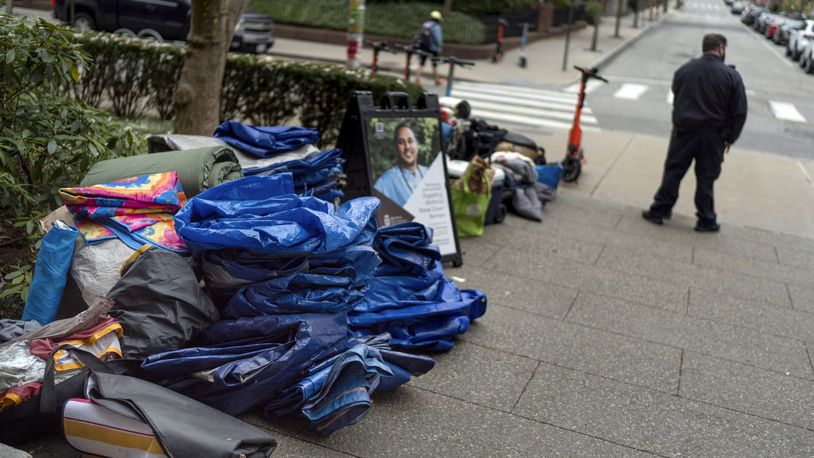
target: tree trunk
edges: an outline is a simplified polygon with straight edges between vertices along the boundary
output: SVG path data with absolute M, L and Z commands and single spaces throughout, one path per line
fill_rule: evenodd
M 251 0 L 192 0 L 191 7 L 190 32 L 187 39 L 187 53 L 174 99 L 175 117 L 175 132 L 181 134 L 211 135 L 219 123 L 220 96 L 226 57 L 237 22 Z
M 452 11 L 453 7 L 453 0 L 444 0 L 443 13 L 444 16 L 448 16 Z

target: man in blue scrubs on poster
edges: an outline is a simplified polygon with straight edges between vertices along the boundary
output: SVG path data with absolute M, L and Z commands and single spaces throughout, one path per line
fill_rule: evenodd
M 403 207 L 427 172 L 428 168 L 418 164 L 418 144 L 414 133 L 407 123 L 401 123 L 395 128 L 393 140 L 397 151 L 397 164 L 384 172 L 374 185 L 375 189 L 399 205 Z

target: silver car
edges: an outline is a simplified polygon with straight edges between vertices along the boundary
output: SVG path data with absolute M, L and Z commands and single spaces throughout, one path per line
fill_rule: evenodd
M 814 20 L 805 20 L 801 26 L 791 31 L 789 37 L 786 49 L 786 55 L 795 61 L 799 61 L 804 51 L 814 39 Z

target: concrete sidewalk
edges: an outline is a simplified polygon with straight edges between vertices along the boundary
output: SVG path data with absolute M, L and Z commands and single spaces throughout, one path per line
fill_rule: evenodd
M 622 17 L 619 38 L 613 37 L 615 17 L 604 17 L 601 22 L 597 43 L 597 51 L 590 51 L 593 30 L 591 26 L 572 32 L 567 70 L 562 72 L 562 65 L 565 43 L 565 35 L 546 38 L 530 44 L 525 48 L 529 66 L 522 68 L 518 66 L 520 50 L 514 49 L 507 52 L 501 62 L 496 65 L 487 59 L 475 61 L 477 65 L 471 69 L 456 69 L 456 79 L 494 83 L 501 83 L 530 86 L 568 83 L 576 79 L 577 75 L 572 69 L 572 65 L 587 66 L 607 57 L 609 53 L 619 51 L 646 28 L 658 24 L 654 17 L 654 21 L 641 20 L 639 29 L 632 27 L 633 15 Z M 338 63 L 346 63 L 346 46 L 290 39 L 278 38 L 269 53 L 285 58 Z M 399 76 L 403 75 L 404 61 L 404 54 L 379 53 L 379 65 L 383 72 Z M 362 52 L 361 63 L 369 67 L 372 57 L 372 49 L 365 48 Z M 447 66 L 441 66 L 439 72 L 442 76 L 446 76 Z M 413 58 L 413 70 L 417 70 L 417 59 Z M 429 62 L 424 69 L 428 75 L 430 69 Z M 658 18 L 663 19 L 665 15 L 659 12 Z M 649 17 L 645 12 L 640 19 Z
M 715 192 L 716 211 L 725 231 L 728 224 L 808 237 L 814 236 L 814 185 L 811 178 L 814 174 L 814 161 L 740 149 L 735 145 L 725 157 L 720 179 L 716 181 Z M 669 139 L 637 134 L 605 131 L 584 133 L 583 141 L 587 162 L 577 184 L 564 184 L 567 192 L 643 209 L 648 207 L 660 183 Z M 529 134 L 533 139 L 546 148 L 548 161 L 560 160 L 567 143 L 567 131 L 556 131 L 546 134 Z M 691 169 L 682 183 L 675 212 L 693 219 L 695 212 L 693 198 L 695 187 L 694 175 Z

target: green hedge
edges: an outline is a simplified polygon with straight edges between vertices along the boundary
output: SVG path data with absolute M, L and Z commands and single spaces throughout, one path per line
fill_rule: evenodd
M 370 90 L 377 98 L 389 91 L 406 91 L 415 99 L 422 89 L 418 86 L 393 77 L 372 74 L 367 70 L 319 64 L 300 63 L 263 56 L 243 54 L 230 54 L 227 60 L 221 96 L 221 119 L 238 119 L 258 125 L 276 125 L 296 122 L 304 126 L 317 128 L 322 135 L 324 145 L 336 141 L 348 99 L 354 90 Z M 185 49 L 183 45 L 163 44 L 105 34 L 78 34 L 84 50 L 91 56 L 91 64 L 83 69 L 80 82 L 73 87 L 74 94 L 83 101 L 98 106 L 108 106 L 116 115 L 133 118 L 147 111 L 154 111 L 164 120 L 172 117 L 172 100 L 183 61 Z
M 278 23 L 339 30 L 346 30 L 348 26 L 348 2 L 344 0 L 253 0 L 249 9 L 269 15 Z M 427 20 L 431 11 L 440 9 L 441 5 L 430 2 L 414 2 L 370 3 L 366 4 L 365 23 L 365 33 L 400 38 L 412 38 L 422 23 Z M 486 42 L 484 26 L 476 17 L 458 11 L 454 11 L 443 20 L 443 29 L 445 42 L 471 44 L 481 44 Z M 460 0 L 459 4 L 467 2 Z

